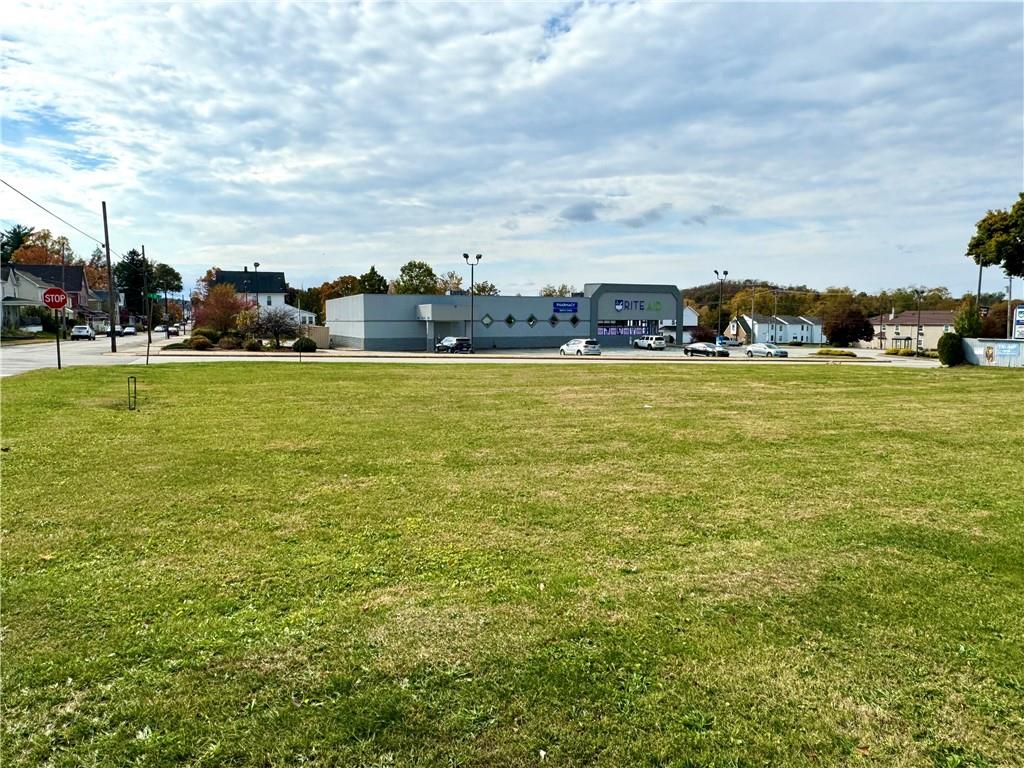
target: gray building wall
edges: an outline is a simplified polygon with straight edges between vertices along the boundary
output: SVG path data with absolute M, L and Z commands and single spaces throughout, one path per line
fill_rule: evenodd
M 683 326 L 679 292 L 674 286 L 587 284 L 592 295 L 566 297 L 475 296 L 417 295 L 360 295 L 327 300 L 326 319 L 333 346 L 367 350 L 419 351 L 432 350 L 436 340 L 448 335 L 472 336 L 478 350 L 537 348 L 555 349 L 572 338 L 590 337 L 610 346 L 628 346 L 632 337 L 598 336 L 598 320 L 649 320 L 656 326 L 659 321 L 674 318 Z M 429 322 L 418 319 L 417 306 L 425 304 L 456 306 L 468 310 L 472 303 L 474 322 Z M 636 303 L 615 309 L 616 300 Z M 594 306 L 601 307 L 600 313 L 592 312 Z

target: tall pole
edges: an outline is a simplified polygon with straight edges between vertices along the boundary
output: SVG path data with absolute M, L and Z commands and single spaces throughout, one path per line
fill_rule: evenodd
M 1006 339 L 1012 339 L 1012 324 L 1013 306 L 1012 302 L 1013 296 L 1013 276 L 1008 274 L 1007 316 Z
M 751 290 L 751 323 L 750 321 L 751 334 L 753 339 L 747 343 L 756 343 L 757 339 L 754 325 L 755 321 L 754 317 L 755 307 L 756 288 L 752 287 Z
M 149 295 L 148 276 L 148 264 L 145 253 L 144 243 L 141 247 L 142 251 L 144 291 L 144 308 L 146 312 L 147 346 L 147 365 L 149 354 L 150 346 L 152 342 L 152 303 Z
M 66 262 L 65 245 L 63 241 L 61 243 L 61 281 L 62 283 L 61 288 L 66 292 L 66 281 L 65 270 Z M 61 310 L 61 326 L 58 332 L 58 336 L 63 336 L 66 332 L 66 304 Z M 58 368 L 60 367 L 59 344 L 58 346 Z
M 256 304 L 256 317 L 258 322 L 260 312 L 259 296 L 258 283 L 258 269 L 260 265 L 259 262 L 255 262 L 254 265 L 255 273 L 254 280 L 255 284 Z
M 778 343 L 778 328 L 777 324 L 778 296 L 778 288 L 776 288 L 774 292 L 774 311 L 772 323 L 773 325 L 773 335 L 775 343 Z
M 474 309 L 475 287 L 475 265 L 479 263 L 482 258 L 482 254 L 476 254 L 475 261 L 471 261 L 468 252 L 462 255 L 471 268 L 470 301 L 471 299 L 470 326 L 470 337 L 471 347 L 475 353 L 475 337 L 474 332 L 475 320 Z
M 923 331 L 921 325 L 921 308 L 922 292 L 918 290 L 916 291 L 918 310 L 917 326 L 915 334 L 915 345 L 916 355 L 920 355 L 922 351 L 922 346 Z
M 980 299 L 982 280 L 982 275 L 983 265 L 979 263 L 979 268 L 978 281 L 976 303 L 976 309 L 980 318 Z
M 117 352 L 115 327 L 116 323 L 117 305 L 116 306 L 117 295 L 112 273 L 109 238 L 106 204 L 104 200 L 102 203 L 102 212 L 105 242 L 106 262 L 108 281 L 108 302 L 109 324 L 109 331 L 111 346 L 111 352 Z
M 720 284 L 720 292 L 718 306 L 718 318 L 716 340 L 717 344 L 718 337 L 722 335 L 721 319 L 722 315 L 723 293 L 723 288 L 724 280 L 728 274 L 728 270 L 724 270 L 721 274 L 715 268 L 714 273 Z

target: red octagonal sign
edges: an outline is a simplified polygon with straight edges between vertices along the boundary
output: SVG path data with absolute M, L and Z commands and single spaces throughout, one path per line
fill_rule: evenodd
M 57 288 L 50 288 L 43 292 L 43 302 L 48 308 L 55 309 L 61 309 L 68 305 L 68 295 L 63 289 Z

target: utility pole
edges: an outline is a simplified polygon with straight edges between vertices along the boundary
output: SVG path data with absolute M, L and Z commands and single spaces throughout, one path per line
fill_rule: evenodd
M 109 323 L 109 331 L 111 346 L 111 352 L 117 352 L 115 327 L 117 323 L 117 295 L 112 273 L 109 238 L 106 204 L 104 200 L 102 203 L 102 213 L 104 230 L 107 274 L 108 276 L 108 301 Z
M 147 366 L 149 361 L 150 348 L 152 341 L 152 306 L 151 299 L 149 295 L 148 276 L 148 262 L 146 259 L 144 243 L 141 247 L 142 252 L 144 291 L 144 306 L 146 313 L 147 347 Z
M 61 265 L 62 269 L 61 274 L 62 290 L 67 291 L 66 286 L 65 266 L 66 262 L 65 245 L 63 241 L 61 243 Z M 61 312 L 61 327 L 58 332 L 58 336 L 65 336 L 66 332 L 66 303 Z M 58 368 L 60 367 L 59 352 L 59 343 L 58 346 Z
M 1007 320 L 1006 339 L 1012 339 L 1012 329 L 1013 325 L 1012 321 L 1013 315 L 1013 276 L 1008 274 L 1007 316 Z
M 475 262 L 471 261 L 468 253 L 464 253 L 463 256 L 466 262 L 471 268 L 470 301 L 471 301 L 470 324 L 470 344 L 473 352 L 475 353 L 475 346 L 474 328 L 475 324 L 474 317 L 474 298 L 475 290 L 474 286 L 475 274 L 474 269 L 476 264 L 478 264 L 482 258 L 482 254 L 476 254 Z
M 756 288 L 752 286 L 751 289 L 751 320 L 750 324 L 752 340 L 747 343 L 756 343 L 757 339 L 754 325 L 755 321 L 754 317 L 755 309 L 755 304 Z
M 915 350 L 916 356 L 920 356 L 923 350 L 923 330 L 921 326 L 921 304 L 923 293 L 921 290 L 917 289 L 915 292 L 917 299 L 918 316 L 917 321 L 917 326 L 915 334 Z
M 779 335 L 777 323 L 778 318 L 777 314 L 779 289 L 776 287 L 774 291 L 774 300 L 773 328 L 773 340 L 776 344 L 779 341 L 778 336 Z

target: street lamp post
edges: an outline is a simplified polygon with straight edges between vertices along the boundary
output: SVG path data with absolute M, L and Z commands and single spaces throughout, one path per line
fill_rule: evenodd
M 261 263 L 257 262 L 254 262 L 255 275 L 254 276 L 255 287 L 256 301 L 256 315 L 258 321 L 260 312 L 259 298 L 258 281 L 258 269 Z
M 475 266 L 479 263 L 482 258 L 482 254 L 476 254 L 475 261 L 471 261 L 470 257 L 468 253 L 464 253 L 463 256 L 466 262 L 471 267 L 470 296 L 471 303 L 470 324 L 470 339 L 471 347 L 475 353 L 475 345 L 474 330 L 475 322 L 474 307 L 475 285 Z
M 923 293 L 919 288 L 914 290 L 917 300 L 918 315 L 917 320 L 917 326 L 915 336 L 915 352 L 916 356 L 920 356 L 922 352 L 923 330 L 921 324 L 921 305 Z
M 723 270 L 721 276 L 716 268 L 714 272 L 720 284 L 720 293 L 718 305 L 718 318 L 716 340 L 717 344 L 717 337 L 722 335 L 721 321 L 723 294 L 723 287 L 724 281 L 728 274 L 728 270 Z

